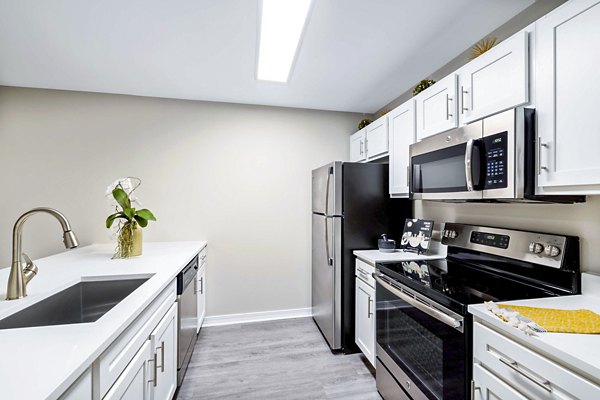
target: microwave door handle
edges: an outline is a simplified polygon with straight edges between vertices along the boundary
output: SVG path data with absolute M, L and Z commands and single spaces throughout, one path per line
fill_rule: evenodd
M 474 139 L 469 139 L 466 144 L 465 159 L 465 172 L 467 191 L 472 192 L 474 189 L 473 183 L 472 162 L 472 158 L 474 142 Z

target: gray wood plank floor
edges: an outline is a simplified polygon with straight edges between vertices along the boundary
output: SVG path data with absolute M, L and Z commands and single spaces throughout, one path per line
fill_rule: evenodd
M 375 385 L 374 372 L 362 354 L 346 355 L 333 355 L 311 318 L 284 320 L 202 328 L 185 377 L 177 397 L 179 400 L 200 399 L 332 399 L 381 400 Z

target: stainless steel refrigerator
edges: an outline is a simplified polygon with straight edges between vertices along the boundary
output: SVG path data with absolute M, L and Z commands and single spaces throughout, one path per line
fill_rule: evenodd
M 390 199 L 388 188 L 388 164 L 374 164 L 334 162 L 312 171 L 312 314 L 313 318 L 332 350 L 350 353 L 358 351 L 354 338 L 354 304 L 355 294 L 354 257 L 352 253 L 355 250 L 377 248 L 378 236 L 386 232 L 391 238 L 399 239 L 402 231 L 405 219 L 412 217 L 412 202 L 404 199 Z

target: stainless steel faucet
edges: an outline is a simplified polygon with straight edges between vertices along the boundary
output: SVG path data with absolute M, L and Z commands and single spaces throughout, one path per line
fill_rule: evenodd
M 41 207 L 35 208 L 25 213 L 18 218 L 13 229 L 12 258 L 11 270 L 8 281 L 6 300 L 12 300 L 22 298 L 27 296 L 26 286 L 37 273 L 38 269 L 37 267 L 26 254 L 21 252 L 22 234 L 23 224 L 33 215 L 41 212 L 50 214 L 56 218 L 62 226 L 63 232 L 63 241 L 66 248 L 70 249 L 78 246 L 78 241 L 70 226 L 69 222 L 63 214 L 52 208 Z M 22 256 L 25 262 L 21 261 Z

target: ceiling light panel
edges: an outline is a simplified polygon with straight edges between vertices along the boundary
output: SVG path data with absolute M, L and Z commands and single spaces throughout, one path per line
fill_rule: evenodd
M 258 80 L 281 82 L 288 82 L 292 68 L 310 8 L 312 0 L 261 0 L 261 6 L 260 37 L 257 76 Z

